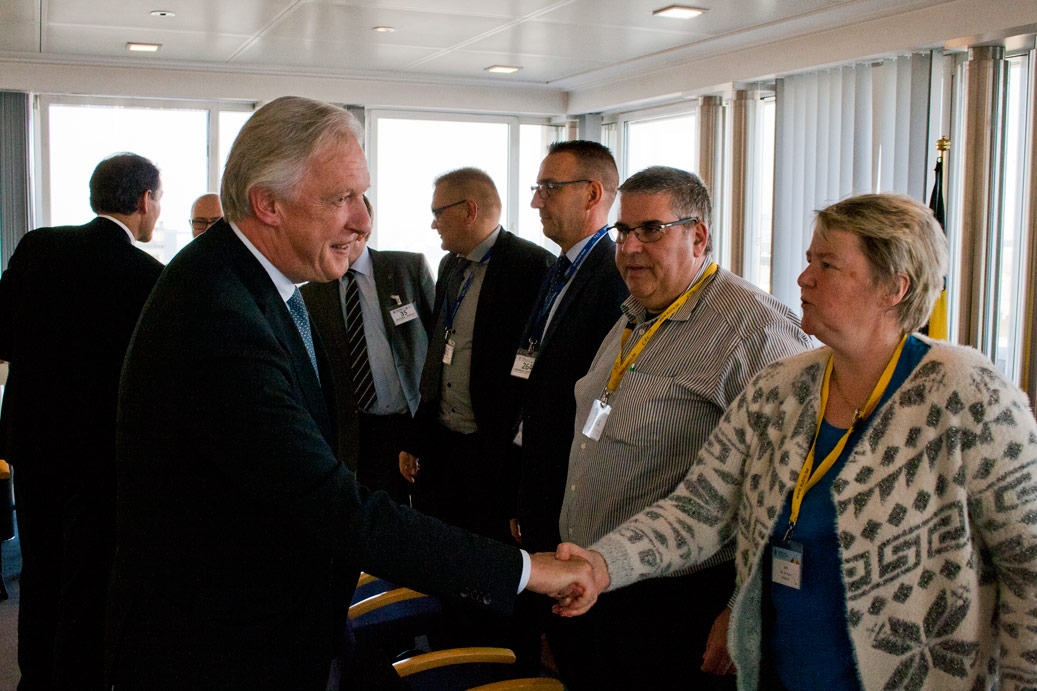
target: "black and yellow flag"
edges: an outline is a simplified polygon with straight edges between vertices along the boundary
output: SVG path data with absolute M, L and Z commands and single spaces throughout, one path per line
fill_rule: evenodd
M 936 339 L 947 340 L 949 332 L 947 289 L 947 280 L 945 276 L 944 286 L 933 308 L 927 328 L 927 332 L 929 336 Z M 945 207 L 943 189 L 943 157 L 942 150 L 935 167 L 935 180 L 929 203 L 936 219 L 945 231 Z

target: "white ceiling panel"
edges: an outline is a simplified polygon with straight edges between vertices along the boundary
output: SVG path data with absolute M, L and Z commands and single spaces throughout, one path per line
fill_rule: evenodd
M 39 51 L 39 38 L 37 34 L 39 27 L 38 22 L 14 22 L 2 21 L 0 25 L 0 51 L 35 53 Z
M 9 23 L 30 23 L 39 21 L 39 6 L 37 2 L 33 0 L 3 0 L 0 4 L 0 28 Z
M 574 0 L 313 0 L 327 4 L 357 6 L 372 8 L 439 13 L 457 15 L 467 15 L 503 18 L 522 17 L 551 8 L 570 4 Z
M 301 5 L 276 23 L 263 37 L 289 38 L 339 42 L 348 48 L 359 41 L 362 45 L 354 48 L 359 51 L 371 44 L 447 48 L 488 32 L 499 30 L 505 22 L 498 18 L 478 16 L 380 9 L 315 3 Z M 373 32 L 371 27 L 387 25 L 396 28 L 392 33 Z
M 148 59 L 166 61 L 171 60 L 212 63 L 223 63 L 239 49 L 245 37 L 224 35 L 210 36 L 200 33 L 180 33 L 174 34 L 141 29 L 126 30 L 101 27 L 73 27 L 60 25 L 48 27 L 43 39 L 50 52 L 62 55 L 75 55 L 99 58 L 133 56 L 141 62 L 146 63 Z M 126 47 L 126 42 L 157 43 L 162 45 L 159 51 L 140 57 L 130 52 Z
M 411 69 L 411 71 L 444 76 L 463 74 L 467 77 L 490 79 L 499 82 L 501 86 L 522 82 L 529 83 L 545 84 L 553 80 L 555 75 L 579 73 L 603 67 L 606 63 L 586 59 L 572 58 L 560 58 L 541 56 L 532 57 L 527 55 L 520 58 L 506 53 L 500 53 L 477 51 L 450 51 Z M 523 67 L 520 71 L 512 74 L 492 74 L 485 71 L 486 67 L 498 64 L 511 65 Z
M 675 4 L 668 0 L 657 0 L 653 2 L 630 2 L 623 0 L 575 0 L 539 17 L 540 21 L 553 21 L 586 25 L 619 27 L 682 34 L 695 38 L 704 35 L 714 35 L 740 29 L 748 25 L 759 25 L 832 7 L 836 3 L 831 0 L 694 0 L 678 3 L 706 10 L 702 15 L 687 20 L 653 16 L 651 11 Z
M 45 0 L 46 15 L 43 20 L 50 24 L 73 26 L 99 26 L 178 31 L 198 31 L 215 35 L 224 33 L 254 35 L 298 3 L 292 0 L 155 0 L 148 2 L 137 0 Z M 175 13 L 173 17 L 153 17 L 150 13 L 154 10 L 167 10 Z
M 619 62 L 689 43 L 689 37 L 671 33 L 664 34 L 642 29 L 615 27 L 594 27 L 593 31 L 582 25 L 534 21 L 514 25 L 505 31 L 472 43 L 464 48 L 474 50 L 503 50 L 517 56 L 529 55 L 587 59 L 608 63 Z
M 435 53 L 434 49 L 415 47 L 370 45 L 359 51 L 354 47 L 341 43 L 322 41 L 302 41 L 290 38 L 270 37 L 252 44 L 238 54 L 233 61 L 233 65 L 245 65 L 310 68 L 317 72 L 337 74 L 350 73 L 360 73 L 367 75 L 378 72 L 394 73 L 409 64 L 429 57 Z
M 686 21 L 652 17 L 652 10 L 671 4 L 668 0 L 148 0 L 0 0 L 0 57 L 81 64 L 93 61 L 126 66 L 160 64 L 165 67 L 233 67 L 233 71 L 268 73 L 280 71 L 321 76 L 430 80 L 445 84 L 481 87 L 488 83 L 549 84 L 562 90 L 632 78 L 677 61 L 724 55 L 745 47 L 801 37 L 807 39 L 827 29 L 850 29 L 861 20 L 959 4 L 965 0 L 692 0 L 688 3 L 708 10 L 702 16 Z M 155 55 L 130 54 L 124 46 L 130 41 L 161 43 L 162 49 Z M 488 75 L 482 69 L 498 62 L 524 68 L 514 75 Z M 169 10 L 176 16 L 164 18 L 150 16 L 152 10 Z M 372 26 L 393 26 L 393 33 L 374 33 Z M 1036 8 L 1037 0 L 1012 0 Z

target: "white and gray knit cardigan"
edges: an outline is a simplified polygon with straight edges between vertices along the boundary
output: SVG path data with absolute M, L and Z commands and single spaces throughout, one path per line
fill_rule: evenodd
M 871 423 L 834 484 L 849 632 L 864 689 L 1017 690 L 1037 688 L 1037 426 L 1024 395 L 975 350 L 922 339 L 933 347 L 894 396 L 874 413 Z M 673 495 L 646 510 L 592 546 L 606 557 L 614 588 L 672 572 L 689 563 L 705 559 L 736 533 L 739 593 L 729 629 L 729 645 L 739 673 L 739 689 L 757 689 L 761 654 L 761 602 L 763 557 L 778 516 L 811 445 L 817 419 L 821 382 L 830 349 L 823 348 L 783 360 L 764 369 L 731 406 Z

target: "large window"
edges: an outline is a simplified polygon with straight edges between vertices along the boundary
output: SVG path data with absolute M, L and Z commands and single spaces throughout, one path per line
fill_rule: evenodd
M 561 128 L 537 124 L 520 124 L 517 118 L 485 117 L 373 111 L 368 118 L 370 147 L 368 156 L 372 172 L 371 200 L 374 208 L 374 230 L 371 246 L 381 249 L 414 251 L 424 253 L 434 272 L 443 254 L 438 234 L 431 227 L 430 207 L 435 177 L 453 169 L 470 166 L 482 169 L 494 180 L 502 201 L 501 222 L 509 231 L 549 247 L 542 234 L 538 216 L 529 207 L 529 186 L 535 183 L 537 170 L 549 144 L 555 140 Z
M 775 133 L 775 98 L 769 97 L 762 100 L 755 123 L 755 146 L 751 149 L 756 152 L 755 160 L 749 162 L 754 169 L 752 177 L 755 185 L 747 192 L 752 196 L 750 206 L 754 213 L 747 226 L 748 235 L 746 241 L 749 250 L 746 265 L 746 278 L 762 289 L 769 292 L 771 288 L 771 249 L 773 230 L 774 139 Z
M 626 120 L 626 143 L 624 161 L 624 178 L 652 165 L 664 165 L 698 173 L 698 147 L 697 118 L 694 112 L 686 112 L 672 115 L 632 117 Z
M 98 161 L 115 153 L 131 152 L 147 157 L 160 169 L 163 183 L 162 210 L 152 241 L 141 247 L 166 263 L 193 237 L 188 219 L 193 201 L 202 194 L 219 189 L 219 180 L 230 144 L 252 109 L 234 110 L 214 104 L 176 104 L 105 100 L 45 99 L 42 107 L 44 147 L 40 218 L 43 225 L 81 225 L 94 215 L 89 206 L 89 178 Z M 218 152 L 216 161 L 211 159 L 210 152 Z
M 1028 55 L 1008 59 L 1007 86 L 1005 94 L 1005 131 L 1003 153 L 1002 183 L 1000 280 L 998 284 L 996 366 L 1004 374 L 1018 383 L 1021 374 L 1020 363 L 1026 271 L 1023 261 L 1026 254 L 1026 220 L 1024 215 L 1027 157 L 1028 93 L 1030 77 Z

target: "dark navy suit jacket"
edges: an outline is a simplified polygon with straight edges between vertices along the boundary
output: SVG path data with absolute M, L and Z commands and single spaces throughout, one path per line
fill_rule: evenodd
M 615 265 L 615 243 L 607 236 L 600 240 L 586 257 L 562 297 L 538 348 L 538 355 L 523 393 L 521 419 L 523 423 L 522 449 L 519 455 L 517 514 L 522 528 L 523 546 L 534 551 L 554 550 L 559 541 L 558 520 L 564 494 L 576 407 L 574 383 L 585 375 L 602 341 L 620 315 L 620 305 L 630 294 Z M 548 287 L 545 283 L 537 300 L 539 305 Z M 526 328 L 527 333 L 532 329 L 533 313 Z M 527 346 L 528 341 L 516 345 Z
M 187 688 L 324 690 L 344 604 L 350 599 L 359 568 L 430 594 L 466 599 L 506 611 L 513 605 L 522 568 L 518 550 L 470 535 L 391 502 L 385 493 L 365 490 L 334 454 L 333 380 L 319 338 L 317 349 L 323 392 L 289 312 L 265 270 L 222 220 L 176 255 L 158 283 L 129 348 L 120 388 L 118 428 L 119 510 L 118 550 L 109 597 L 108 664 L 117 689 L 179 690 Z

